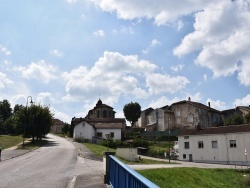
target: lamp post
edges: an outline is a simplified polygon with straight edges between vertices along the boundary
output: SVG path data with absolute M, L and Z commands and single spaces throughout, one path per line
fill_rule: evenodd
M 107 152 L 109 149 L 109 142 L 110 134 L 105 134 L 107 139 Z
M 31 98 L 31 99 L 30 103 L 33 104 L 32 97 L 30 96 L 28 96 L 26 102 L 26 106 L 25 117 L 25 121 L 23 135 L 23 147 L 24 149 L 25 136 L 25 132 L 27 121 L 27 109 L 28 103 L 28 99 Z
M 170 116 L 168 119 L 168 138 L 169 152 L 169 162 L 170 164 L 170 159 L 171 155 L 170 150 L 170 125 L 169 127 Z

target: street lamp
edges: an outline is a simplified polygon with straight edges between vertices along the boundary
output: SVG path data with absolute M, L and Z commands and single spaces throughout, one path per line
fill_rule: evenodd
M 27 121 L 27 109 L 28 103 L 28 99 L 31 98 L 30 104 L 33 104 L 32 97 L 30 96 L 28 96 L 26 101 L 26 105 L 25 118 L 24 130 L 23 135 L 23 149 L 24 147 L 25 136 L 25 132 Z
M 170 116 L 168 119 L 168 138 L 169 152 L 169 162 L 170 164 L 170 159 L 171 155 L 170 150 L 170 125 L 169 127 Z
M 107 152 L 109 149 L 109 142 L 110 134 L 105 134 L 107 139 Z

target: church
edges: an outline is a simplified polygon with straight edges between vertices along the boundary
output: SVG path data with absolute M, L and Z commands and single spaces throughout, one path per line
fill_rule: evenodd
M 72 118 L 71 124 L 74 128 L 73 135 L 73 139 L 88 142 L 92 142 L 97 143 L 101 139 L 107 139 L 108 134 L 111 139 L 118 140 L 122 140 L 124 129 L 125 131 L 126 123 L 125 118 L 115 118 L 115 112 L 112 107 L 105 104 L 99 99 L 96 104 L 96 105 L 93 109 L 89 110 L 87 116 L 84 118 Z

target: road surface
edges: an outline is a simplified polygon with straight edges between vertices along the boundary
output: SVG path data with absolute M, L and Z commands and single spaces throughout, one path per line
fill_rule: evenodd
M 100 186 L 102 181 L 101 177 L 102 169 L 102 162 L 89 160 L 83 158 L 77 157 L 77 151 L 74 145 L 70 142 L 63 138 L 49 134 L 48 136 L 49 144 L 45 146 L 21 156 L 10 160 L 4 161 L 0 163 L 0 188 L 41 188 L 59 188 L 88 187 L 92 187 L 95 183 L 99 185 L 99 187 L 104 187 L 104 185 Z

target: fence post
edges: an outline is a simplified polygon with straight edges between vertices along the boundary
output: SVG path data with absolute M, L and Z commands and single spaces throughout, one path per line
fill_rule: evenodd
M 109 155 L 113 155 L 116 153 L 114 152 L 103 152 L 103 158 L 104 172 L 104 182 L 105 184 L 109 184 L 109 159 L 110 159 Z

